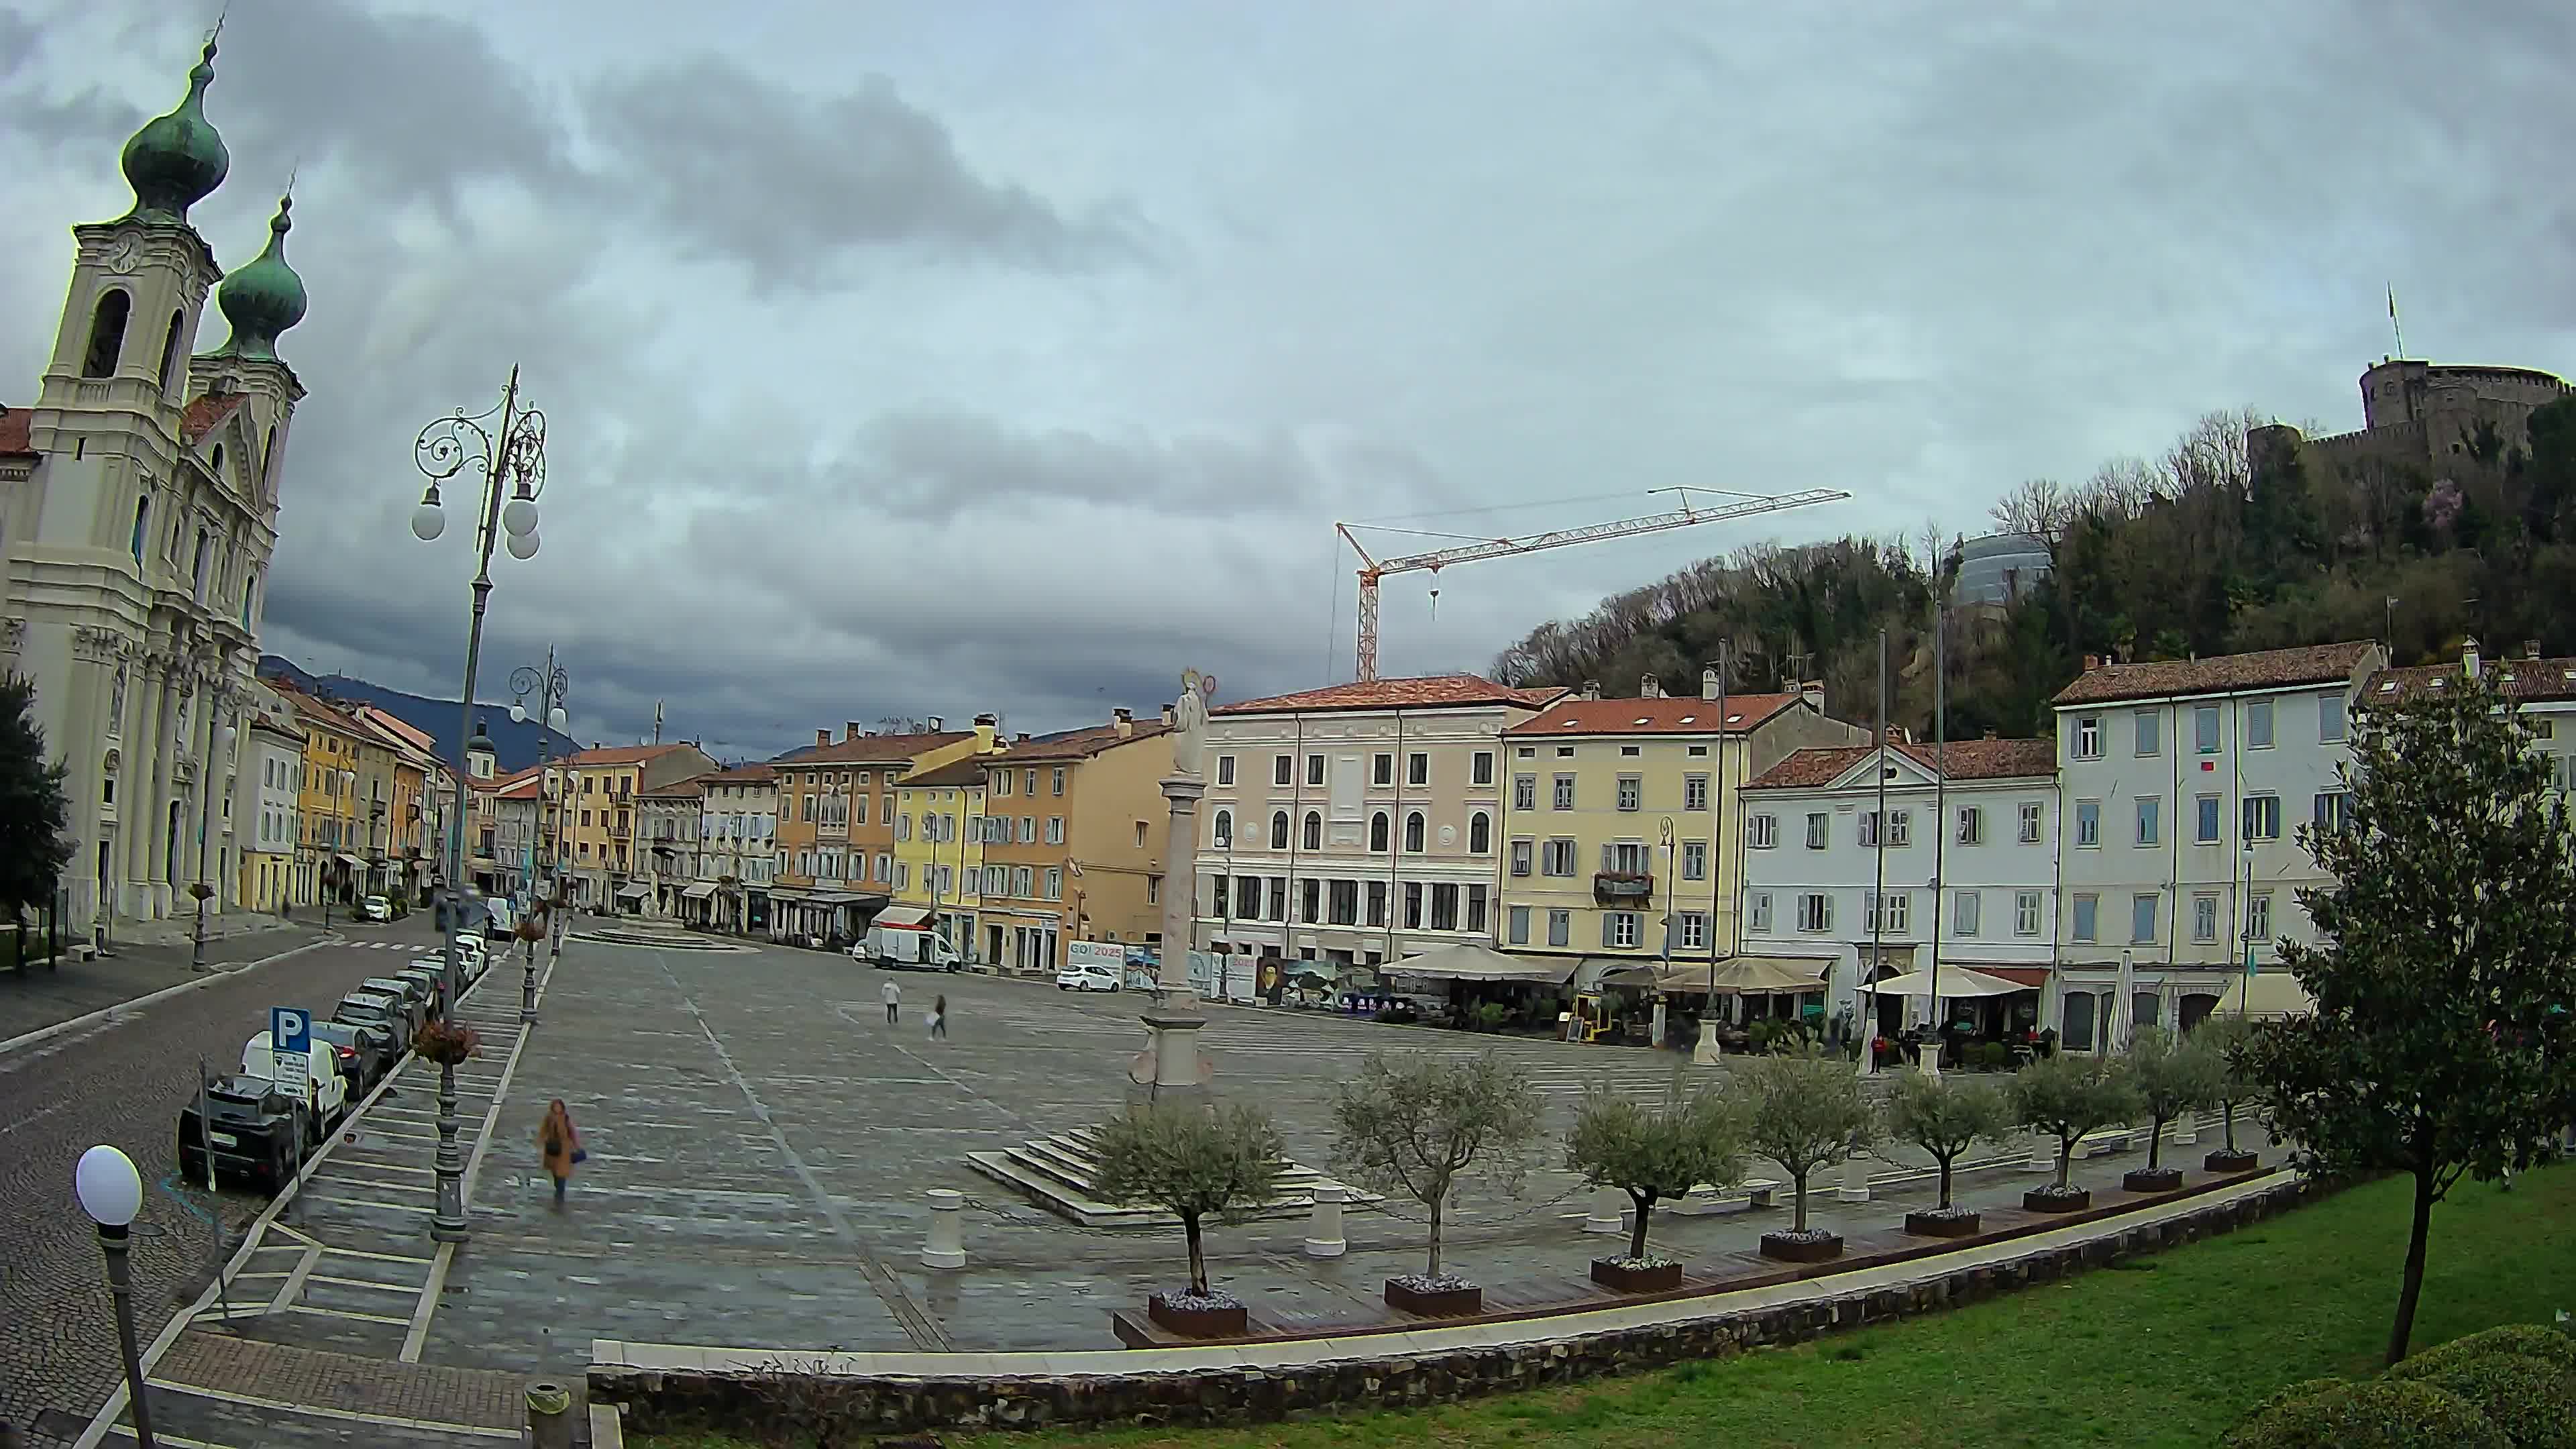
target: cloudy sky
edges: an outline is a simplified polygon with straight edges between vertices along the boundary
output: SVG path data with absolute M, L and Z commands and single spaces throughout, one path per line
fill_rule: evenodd
M 2356 373 L 2391 349 L 2383 288 L 2393 282 L 2416 354 L 2570 369 L 2576 255 L 2562 145 L 2576 122 L 2576 10 L 2552 0 L 2445 8 L 2382 0 L 2154 4 L 1385 0 L 678 4 L 647 0 L 373 6 L 350 0 L 233 0 L 209 108 L 234 157 L 229 181 L 195 218 L 225 264 L 248 261 L 290 168 L 298 168 L 292 253 L 313 307 L 282 348 L 309 388 L 290 449 L 267 643 L 307 665 L 452 695 L 462 660 L 469 553 L 461 525 L 432 547 L 409 538 L 414 431 L 456 404 L 487 405 L 514 361 L 552 422 L 542 555 L 497 563 L 486 675 L 559 647 L 573 670 L 576 734 L 632 738 L 666 696 L 670 731 L 757 755 L 852 718 L 1003 710 L 1012 729 L 1054 729 L 1168 698 L 1184 665 L 1215 670 L 1228 698 L 1348 677 L 1354 588 L 1332 522 L 1405 516 L 1437 532 L 1514 533 L 1651 511 L 1656 487 L 1847 488 L 1849 505 L 1458 569 L 1388 582 L 1384 671 L 1476 669 L 1534 624 L 1743 541 L 1979 524 L 2003 487 L 2161 446 L 2201 411 L 2230 405 L 2357 427 Z M 73 225 L 124 211 L 117 146 L 178 97 L 215 0 L 0 0 L 1 401 L 29 400 L 59 313 Z

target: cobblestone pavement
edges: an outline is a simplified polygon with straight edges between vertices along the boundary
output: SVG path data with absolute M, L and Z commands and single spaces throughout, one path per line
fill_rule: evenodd
M 194 1092 L 199 1058 L 218 1071 L 237 1067 L 243 1042 L 264 1027 L 271 1005 L 305 1005 L 325 1011 L 356 981 L 382 972 L 432 940 L 428 925 L 406 922 L 244 970 L 189 978 L 183 953 L 176 972 L 203 985 L 0 1054 L 0 1223 L 7 1224 L 0 1278 L 0 1418 L 32 1430 L 38 1412 L 51 1408 L 86 1419 L 122 1375 L 94 1231 L 71 1196 L 72 1167 L 80 1152 L 97 1143 L 114 1143 L 135 1159 L 148 1189 L 134 1244 L 135 1300 L 141 1334 L 148 1339 L 178 1303 L 191 1300 L 214 1264 L 219 1229 L 236 1235 L 262 1205 L 234 1190 L 215 1196 L 175 1181 L 177 1113 Z M 264 932 L 223 944 L 275 952 L 308 939 L 300 933 Z M 82 975 L 93 967 L 66 963 L 59 975 L 68 989 L 96 989 Z M 150 968 L 158 958 L 138 949 L 105 965 Z M 0 1015 L 0 1035 L 18 1035 L 26 1018 Z M 0 1013 L 8 1010 L 18 985 L 0 979 Z M 41 972 L 31 983 L 40 991 L 56 990 Z

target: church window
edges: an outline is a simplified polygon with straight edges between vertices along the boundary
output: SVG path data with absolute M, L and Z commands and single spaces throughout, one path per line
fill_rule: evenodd
M 148 494 L 137 501 L 132 532 L 131 551 L 138 566 L 143 563 L 147 521 L 150 499 Z
M 241 608 L 241 622 L 246 629 L 252 625 L 258 578 L 257 572 L 253 571 L 245 579 L 242 593 Z
M 174 311 L 171 315 L 160 362 L 158 376 L 165 391 L 175 386 L 174 366 L 179 350 L 185 323 L 184 311 Z
M 85 377 L 104 378 L 112 375 L 119 360 L 131 306 L 130 294 L 122 289 L 111 289 L 102 294 L 95 309 L 83 371 Z
M 211 471 L 219 483 L 223 480 L 226 454 L 222 443 L 217 443 L 212 452 Z
M 193 595 L 202 603 L 204 597 L 211 554 L 212 539 L 208 531 L 201 528 L 197 534 L 191 579 Z

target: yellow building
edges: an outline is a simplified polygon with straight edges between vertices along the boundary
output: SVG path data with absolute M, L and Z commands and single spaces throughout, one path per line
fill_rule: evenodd
M 1654 961 L 1663 953 L 1668 919 L 1673 959 L 1706 961 L 1735 953 L 1742 867 L 1739 786 L 1799 748 L 1864 742 L 1868 731 L 1824 716 L 1820 693 L 1734 695 L 1720 702 L 1713 671 L 1698 698 L 1662 696 L 1650 677 L 1645 698 L 1564 698 L 1502 733 L 1507 779 L 1500 833 L 1505 845 L 1499 943 L 1513 954 Z
M 295 873 L 294 904 L 313 905 L 327 897 L 344 905 L 353 903 L 362 889 L 367 865 L 361 810 L 360 769 L 369 735 L 356 720 L 330 704 L 276 682 L 271 685 L 292 706 L 304 737 L 297 796 L 299 864 Z
M 1019 973 L 1050 975 L 1065 963 L 1071 942 L 1160 943 L 1169 810 L 1158 783 L 1173 770 L 1168 722 L 1139 722 L 1120 708 L 1110 724 L 1014 742 L 1008 749 L 978 761 L 986 774 L 985 853 L 978 907 L 983 960 Z
M 562 792 L 558 808 L 558 873 L 577 907 L 597 911 L 636 909 L 651 887 L 629 880 L 637 871 L 634 836 L 637 793 L 717 769 L 717 763 L 693 744 L 669 744 L 586 749 L 547 770 Z
M 441 846 L 430 839 L 429 820 L 435 812 L 428 797 L 432 780 L 447 775 L 436 761 L 436 742 L 430 735 L 384 709 L 362 705 L 351 712 L 387 749 L 387 803 L 382 832 L 383 863 L 377 870 L 376 889 L 399 892 L 414 903 L 425 903 L 433 875 L 442 867 L 434 864 Z
M 869 734 L 847 721 L 840 741 L 818 728 L 816 743 L 772 760 L 778 791 L 775 882 L 768 890 L 768 925 L 772 940 L 836 949 L 855 940 L 885 909 L 892 909 L 897 886 L 898 780 L 994 747 L 995 717 L 983 714 L 969 731 L 946 731 L 936 716 L 919 732 Z
M 890 906 L 876 918 L 885 924 L 931 921 L 939 936 L 972 959 L 978 938 L 975 928 L 983 862 L 984 755 L 973 754 L 904 776 L 898 781 L 894 880 Z

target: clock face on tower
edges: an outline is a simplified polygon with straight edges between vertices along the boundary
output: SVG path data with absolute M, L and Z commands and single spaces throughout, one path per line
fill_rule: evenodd
M 110 269 L 120 275 L 133 273 L 141 258 L 142 246 L 139 238 L 130 233 L 116 240 L 106 255 L 106 262 Z

